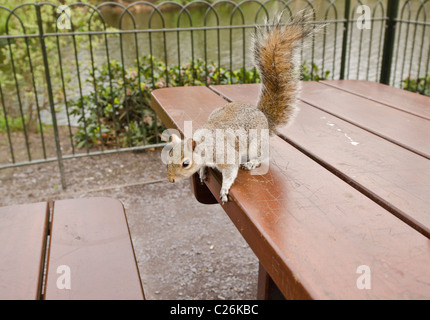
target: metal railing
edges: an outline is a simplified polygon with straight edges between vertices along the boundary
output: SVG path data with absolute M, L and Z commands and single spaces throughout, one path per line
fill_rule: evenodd
M 160 136 L 163 126 L 149 108 L 149 91 L 157 87 L 180 85 L 208 85 L 214 83 L 256 82 L 259 78 L 253 66 L 250 49 L 251 36 L 256 27 L 283 10 L 285 18 L 302 9 L 310 11 L 315 25 L 323 24 L 322 31 L 305 44 L 300 52 L 302 61 L 306 62 L 309 79 L 366 79 L 412 90 L 418 84 L 428 86 L 430 46 L 427 16 L 430 5 L 429 0 L 368 0 L 316 0 L 266 1 L 248 0 L 240 1 L 223 0 L 214 2 L 195 1 L 182 5 L 172 1 L 156 4 L 142 0 L 128 5 L 112 2 L 95 5 L 84 3 L 75 3 L 63 6 L 46 2 L 21 4 L 14 8 L 0 7 L 0 137 L 0 168 L 4 168 L 58 160 L 63 189 L 66 187 L 63 159 L 163 146 Z

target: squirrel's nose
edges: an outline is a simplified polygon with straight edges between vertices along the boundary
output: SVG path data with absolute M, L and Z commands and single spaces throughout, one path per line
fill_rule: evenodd
M 174 183 L 175 181 L 176 180 L 172 177 L 170 177 L 168 178 L 169 182 L 170 182 Z

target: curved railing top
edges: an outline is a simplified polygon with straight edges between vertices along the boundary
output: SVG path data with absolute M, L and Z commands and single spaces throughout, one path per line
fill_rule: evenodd
M 314 16 L 314 23 L 318 19 L 334 22 L 341 22 L 343 18 L 340 12 L 345 6 L 336 0 L 322 0 L 315 6 L 316 1 L 306 0 L 267 0 L 263 1 L 251 0 L 234 1 L 230 0 L 219 0 L 212 2 L 200 0 L 182 4 L 169 0 L 156 3 L 145 1 L 137 1 L 127 5 L 114 2 L 107 2 L 96 5 L 80 2 L 67 5 L 68 10 L 58 10 L 61 6 L 48 2 L 29 3 L 20 4 L 12 8 L 0 5 L 0 36 L 17 35 L 22 34 L 32 36 L 38 35 L 39 29 L 26 27 L 26 23 L 33 26 L 37 25 L 38 21 L 26 21 L 22 16 L 29 7 L 40 8 L 40 12 L 46 12 L 48 6 L 54 11 L 49 15 L 45 14 L 41 17 L 54 16 L 57 20 L 62 16 L 70 21 L 71 26 L 70 30 L 58 30 L 58 28 L 49 27 L 45 28 L 45 33 L 93 32 L 94 20 L 100 20 L 100 30 L 106 31 L 108 23 L 105 15 L 109 11 L 110 16 L 114 12 L 116 24 L 108 26 L 113 29 L 122 30 L 137 29 L 141 30 L 152 29 L 154 25 L 154 18 L 159 19 L 159 24 L 155 27 L 163 29 L 179 28 L 185 24 L 189 27 L 207 27 L 209 23 L 209 16 L 213 16 L 212 26 L 219 27 L 222 23 L 222 16 L 225 20 L 224 24 L 232 25 L 234 19 L 239 19 L 239 24 L 256 24 L 263 19 L 269 19 L 278 12 L 284 10 L 290 15 L 299 9 L 306 9 L 312 11 Z M 416 0 L 419 4 L 418 8 L 413 9 L 410 5 L 411 1 L 401 1 L 398 16 L 400 21 L 414 19 L 427 25 L 427 12 L 430 8 L 430 0 Z M 384 16 L 386 9 L 385 1 L 379 0 L 371 3 L 365 2 L 371 9 L 373 17 L 377 15 Z M 75 10 L 86 10 L 88 19 L 85 25 L 78 26 L 74 23 L 76 15 Z M 366 4 L 361 0 L 351 0 L 350 18 L 352 19 L 360 14 L 357 10 L 361 5 Z M 203 18 L 198 21 L 194 21 L 191 12 L 195 10 L 202 10 Z M 145 23 L 140 22 L 137 16 L 143 14 L 147 17 Z M 174 21 L 171 20 L 171 12 L 175 12 Z M 170 19 L 165 19 L 168 13 Z M 248 9 L 253 6 L 253 10 Z
M 62 15 L 71 22 L 71 30 L 59 30 L 52 26 L 46 26 L 47 32 L 92 32 L 95 20 L 100 21 L 100 30 L 105 30 L 109 27 L 117 30 L 138 29 L 142 30 L 154 28 L 154 19 L 158 20 L 157 28 L 181 28 L 184 24 L 188 27 L 205 27 L 209 25 L 209 20 L 212 16 L 211 25 L 218 27 L 224 23 L 232 25 L 234 21 L 240 24 L 254 24 L 270 18 L 280 11 L 285 10 L 290 15 L 302 8 L 313 12 L 315 23 L 317 19 L 341 22 L 344 16 L 340 12 L 344 10 L 343 2 L 332 0 L 322 0 L 318 2 L 309 0 L 267 0 L 263 1 L 251 0 L 234 1 L 230 0 L 220 0 L 212 2 L 200 0 L 182 4 L 172 1 L 166 1 L 155 3 L 144 1 L 137 1 L 127 5 L 114 2 L 107 2 L 96 5 L 80 2 L 67 5 L 67 10 L 57 4 L 46 2 L 20 4 L 12 8 L 0 5 L 0 36 L 10 35 L 13 29 L 13 34 L 37 34 L 39 29 L 26 26 L 37 26 L 37 21 L 28 21 L 29 18 L 36 19 L 36 15 L 23 17 L 30 7 L 37 8 L 43 13 L 40 17 L 50 17 L 51 21 L 41 21 L 45 23 L 52 23 L 52 19 L 59 19 Z M 412 9 L 409 1 L 401 1 L 399 12 L 399 19 L 408 19 L 413 18 L 427 23 L 427 12 L 430 8 L 430 0 L 416 0 L 419 4 L 418 8 Z M 377 14 L 383 16 L 386 9 L 386 1 L 380 0 L 365 4 L 371 8 L 373 17 Z M 365 3 L 361 0 L 351 0 L 351 19 L 358 16 L 357 8 Z M 79 26 L 75 24 L 77 10 L 86 11 L 87 22 L 83 25 L 81 21 Z M 111 19 L 115 16 L 115 25 L 110 21 L 110 27 L 106 16 L 108 12 Z M 196 18 L 190 13 L 198 9 L 202 14 Z M 141 19 L 143 13 L 145 21 Z

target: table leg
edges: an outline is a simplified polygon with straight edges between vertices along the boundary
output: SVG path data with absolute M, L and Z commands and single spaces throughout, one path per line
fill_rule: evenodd
M 209 189 L 205 184 L 202 185 L 200 181 L 199 175 L 196 172 L 191 178 L 191 186 L 196 199 L 201 203 L 204 204 L 214 204 L 218 203 L 217 199 L 215 198 Z
M 257 294 L 257 300 L 285 300 L 285 298 L 263 266 L 259 261 L 258 283 Z

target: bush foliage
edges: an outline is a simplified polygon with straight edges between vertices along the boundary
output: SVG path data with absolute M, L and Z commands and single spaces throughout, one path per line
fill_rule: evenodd
M 150 107 L 150 90 L 165 87 L 199 85 L 244 83 L 259 82 L 259 77 L 255 69 L 251 70 L 240 69 L 235 71 L 229 71 L 212 63 L 206 64 L 203 60 L 198 59 L 182 65 L 174 65 L 167 67 L 165 63 L 146 54 L 139 59 L 139 68 L 132 68 L 124 69 L 118 61 L 113 60 L 100 68 L 95 68 L 95 72 L 90 74 L 87 84 L 94 88 L 91 93 L 75 100 L 71 101 L 71 114 L 77 116 L 79 125 L 77 133 L 75 137 L 78 148 L 89 147 L 102 144 L 108 146 L 131 147 L 158 142 L 165 128 Z
M 430 73 L 424 77 L 415 79 L 416 78 L 408 77 L 402 81 L 402 85 L 404 90 L 413 91 L 411 92 L 416 92 L 423 95 L 430 96 Z

